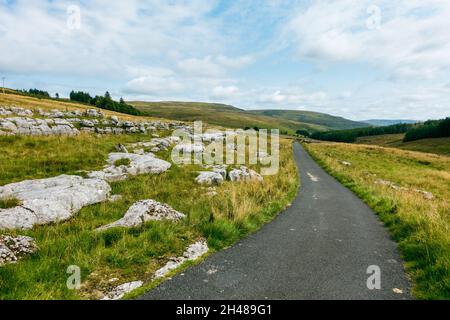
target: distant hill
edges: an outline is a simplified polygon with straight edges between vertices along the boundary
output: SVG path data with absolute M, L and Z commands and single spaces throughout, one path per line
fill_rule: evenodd
M 367 127 L 367 124 L 363 122 L 358 122 L 350 120 L 340 117 L 334 116 L 327 114 L 309 111 L 287 110 L 257 110 L 255 111 L 249 111 L 250 113 L 274 117 L 289 120 L 293 120 L 299 122 L 308 123 L 318 125 L 329 128 L 331 130 L 338 130 L 358 128 Z
M 418 122 L 420 121 L 414 120 L 392 120 L 376 119 L 373 119 L 369 120 L 363 121 L 364 123 L 376 126 L 388 126 L 398 124 L 413 124 Z
M 339 129 L 345 129 L 368 126 L 367 124 L 355 122 L 350 120 L 319 113 L 304 111 L 257 110 L 252 111 L 248 111 L 228 105 L 209 103 L 187 102 L 147 102 L 133 101 L 127 102 L 148 116 L 159 117 L 176 120 L 188 121 L 201 120 L 214 125 L 238 128 L 252 128 L 256 127 L 265 129 L 276 128 L 280 129 L 284 133 L 294 134 L 297 130 L 307 130 L 311 132 L 324 131 Z
M 415 141 L 409 142 L 404 142 L 403 140 L 406 134 L 389 134 L 387 135 L 383 135 L 367 137 L 362 137 L 357 139 L 357 144 L 376 145 L 384 147 L 396 148 L 415 151 L 439 154 L 447 156 L 450 156 L 450 137 L 437 138 L 423 139 Z

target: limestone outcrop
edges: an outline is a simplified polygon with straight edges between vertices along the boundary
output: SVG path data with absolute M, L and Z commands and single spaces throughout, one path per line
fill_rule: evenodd
M 85 206 L 105 201 L 108 199 L 111 189 L 108 183 L 100 179 L 87 179 L 77 176 L 62 175 L 54 178 L 35 180 L 29 180 L 0 187 L 0 199 L 8 199 L 12 198 L 17 199 L 21 202 L 19 206 L 6 209 L 0 209 L 0 230 L 5 229 L 9 230 L 20 229 L 30 229 L 37 225 L 43 225 L 67 220 Z

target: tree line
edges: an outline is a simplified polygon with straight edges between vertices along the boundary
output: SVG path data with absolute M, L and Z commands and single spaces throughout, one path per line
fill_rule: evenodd
M 445 119 L 439 120 L 433 120 L 427 121 L 421 125 L 414 127 L 407 131 L 403 142 L 413 141 L 427 138 L 450 137 L 450 116 Z
M 17 90 L 18 93 L 29 96 L 41 98 L 51 98 L 50 94 L 46 91 L 41 90 L 37 89 L 33 88 L 35 89 L 24 90 L 26 89 L 21 90 Z
M 330 141 L 337 142 L 354 143 L 359 137 L 374 136 L 388 134 L 394 134 L 405 133 L 404 142 L 412 141 L 429 138 L 450 137 L 450 117 L 440 120 L 430 120 L 423 123 L 411 124 L 397 124 L 389 126 L 361 128 L 323 132 L 315 132 L 311 134 L 309 132 L 302 130 L 298 130 L 297 133 L 318 140 Z
M 128 104 L 121 98 L 119 102 L 113 100 L 109 92 L 106 92 L 104 96 L 98 96 L 92 97 L 89 93 L 80 91 L 70 91 L 70 101 L 80 102 L 81 103 L 94 106 L 99 108 L 117 112 L 122 113 L 133 115 L 143 115 L 140 111 L 136 109 L 132 106 Z M 49 92 L 34 88 L 28 90 L 24 89 L 15 91 L 19 94 L 29 96 L 41 99 L 47 99 L 58 100 L 61 98 L 57 92 L 53 98 Z
M 104 96 L 98 96 L 92 97 L 89 93 L 80 91 L 74 92 L 76 91 L 70 91 L 70 100 L 87 104 L 103 109 L 133 115 L 141 115 L 141 112 L 132 106 L 128 104 L 121 98 L 119 102 L 113 100 L 109 92 L 107 91 Z

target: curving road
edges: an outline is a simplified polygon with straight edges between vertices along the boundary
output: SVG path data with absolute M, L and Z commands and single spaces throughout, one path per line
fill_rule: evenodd
M 292 299 L 410 299 L 409 282 L 404 272 L 401 259 L 393 242 L 373 211 L 351 192 L 320 168 L 299 144 L 294 145 L 294 154 L 302 184 L 302 188 L 291 206 L 272 222 L 263 227 L 260 231 L 241 241 L 231 248 L 214 254 L 201 264 L 188 269 L 184 274 L 176 276 L 140 298 L 150 300 L 160 300 L 173 299 L 182 300 L 215 299 L 219 300 Z M 367 280 L 373 273 L 367 274 L 369 266 L 379 266 L 381 289 L 368 290 Z

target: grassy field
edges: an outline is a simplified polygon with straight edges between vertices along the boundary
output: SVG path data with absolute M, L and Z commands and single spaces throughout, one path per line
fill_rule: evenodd
M 450 156 L 450 138 L 442 138 L 424 139 L 415 141 L 407 142 L 403 142 L 404 134 L 391 134 L 389 135 L 385 135 L 366 137 L 362 137 L 357 140 L 357 143 L 362 144 L 396 148 L 407 150 L 439 154 L 443 155 Z
M 372 146 L 349 144 L 327 143 L 314 143 L 306 145 L 307 149 L 320 164 L 363 199 L 370 206 L 375 210 L 390 231 L 393 237 L 398 243 L 406 264 L 406 270 L 413 280 L 414 284 L 413 294 L 420 299 L 450 299 L 450 157 Z M 375 182 L 380 179 L 390 181 L 406 189 L 396 189 Z M 435 197 L 431 200 L 427 200 L 419 193 L 415 189 L 432 192 Z M 351 166 L 342 165 L 341 161 L 351 162 Z
M 293 134 L 300 129 L 312 131 L 324 131 L 336 128 L 352 128 L 359 123 L 345 119 L 324 114 L 305 111 L 284 111 L 278 114 L 276 111 L 268 112 L 264 111 L 247 111 L 226 105 L 205 103 L 175 102 L 136 102 L 128 102 L 141 111 L 151 116 L 177 120 L 190 121 L 201 120 L 211 124 L 222 126 L 237 128 L 253 127 L 266 128 L 276 128 L 289 134 Z
M 194 182 L 199 168 L 194 166 L 173 167 L 164 174 L 136 176 L 125 181 L 112 183 L 113 194 L 119 194 L 123 196 L 120 200 L 85 207 L 69 221 L 52 225 L 37 227 L 30 231 L 1 233 L 33 236 L 40 248 L 38 252 L 13 265 L 8 265 L 0 268 L 0 299 L 99 299 L 103 292 L 128 281 L 145 280 L 147 288 L 152 286 L 151 279 L 155 271 L 161 267 L 173 256 L 180 256 L 188 245 L 200 238 L 206 238 L 211 249 L 218 250 L 228 246 L 257 229 L 285 208 L 295 196 L 298 186 L 295 164 L 293 160 L 291 140 L 282 140 L 280 171 L 277 176 L 265 178 L 264 183 L 226 183 L 217 188 L 218 195 L 212 198 L 207 195 L 207 190 Z M 92 170 L 103 166 L 109 152 L 114 151 L 114 145 L 144 140 L 143 135 L 99 136 L 85 134 L 75 137 L 0 137 L 0 186 L 26 179 L 50 177 L 62 174 L 73 174 L 81 170 Z M 113 229 L 100 233 L 93 231 L 99 227 L 119 219 L 134 202 L 144 199 L 152 199 L 168 204 L 188 216 L 182 223 L 150 222 L 139 228 L 123 229 Z M 68 276 L 66 269 L 72 265 L 80 266 L 82 273 L 82 289 L 78 291 L 67 290 L 66 283 Z M 157 156 L 167 159 L 170 153 L 164 151 Z M 119 279 L 110 283 L 113 278 Z

